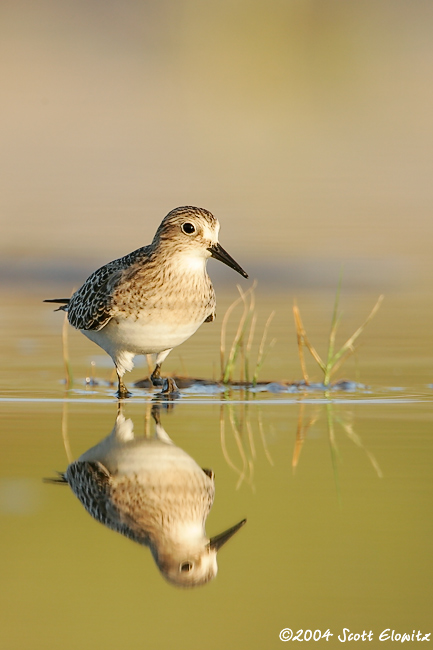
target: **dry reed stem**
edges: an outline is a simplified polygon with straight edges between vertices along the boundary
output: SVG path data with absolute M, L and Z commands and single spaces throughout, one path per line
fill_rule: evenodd
M 68 390 L 73 384 L 73 376 L 71 367 L 70 362 L 68 348 L 68 322 L 67 313 L 65 313 L 63 322 L 62 331 L 62 348 L 63 358 L 65 370 L 65 385 Z
M 220 357 L 221 367 L 221 376 L 223 381 L 228 371 L 233 369 L 229 367 L 232 362 L 231 357 L 234 353 L 238 344 L 238 340 L 241 334 L 241 321 L 243 326 L 246 317 L 245 313 L 246 309 L 246 297 L 253 292 L 257 285 L 257 281 L 254 281 L 253 285 L 244 293 L 238 284 L 237 287 L 240 295 L 228 308 L 223 318 L 221 329 Z M 239 324 L 237 333 L 233 342 L 227 363 L 225 362 L 226 338 L 226 332 L 228 320 L 233 311 L 242 301 L 244 304 L 244 310 L 243 315 Z
M 299 310 L 297 306 L 296 302 L 294 302 L 293 309 L 297 337 L 298 353 L 300 361 L 301 369 L 304 381 L 309 386 L 310 382 L 306 367 L 305 359 L 303 349 L 304 346 L 303 341 L 303 333 L 304 331 L 301 319 Z
M 305 329 L 302 322 L 299 309 L 296 304 L 294 304 L 293 311 L 294 313 L 296 329 L 297 329 L 298 339 L 301 343 L 301 345 L 305 345 L 322 370 L 325 373 L 325 365 L 320 356 L 315 349 L 310 343 L 307 337 Z M 305 361 L 304 366 L 305 368 Z
M 221 363 L 221 381 L 225 384 L 230 384 L 239 353 L 241 359 L 240 380 L 242 384 L 245 376 L 246 383 L 250 383 L 250 355 L 256 327 L 257 315 L 255 308 L 255 296 L 254 291 L 257 285 L 257 280 L 245 293 L 238 284 L 237 287 L 241 296 L 231 304 L 224 315 L 221 331 L 220 359 Z M 267 319 L 259 347 L 257 359 L 251 383 L 254 387 L 257 383 L 258 374 L 267 354 L 277 340 L 272 340 L 265 354 L 265 348 L 268 332 L 272 320 L 275 315 L 274 310 Z M 243 310 L 226 362 L 226 333 L 228 320 L 234 308 L 243 301 Z M 250 323 L 248 338 L 246 335 L 249 321 Z
M 249 334 L 245 351 L 245 378 L 247 383 L 249 383 L 250 379 L 249 373 L 250 369 L 249 365 L 249 361 L 255 330 L 257 319 L 257 313 L 254 311 L 251 321 Z

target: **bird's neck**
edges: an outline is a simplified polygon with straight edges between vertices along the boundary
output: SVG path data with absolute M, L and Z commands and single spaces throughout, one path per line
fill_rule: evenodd
M 207 275 L 206 266 L 207 259 L 201 254 L 187 253 L 183 253 L 173 257 L 173 263 L 180 274 Z

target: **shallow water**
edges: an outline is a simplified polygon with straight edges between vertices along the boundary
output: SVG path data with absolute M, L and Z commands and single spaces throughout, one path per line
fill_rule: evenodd
M 279 633 L 285 628 L 333 633 L 325 647 L 339 647 L 344 627 L 355 633 L 372 631 L 377 647 L 380 633 L 389 628 L 397 634 L 431 631 L 432 573 L 432 462 L 431 313 L 418 295 L 387 296 L 381 311 L 363 335 L 363 347 L 337 376 L 362 383 L 365 388 L 350 391 L 282 393 L 234 391 L 224 394 L 203 390 L 182 391 L 181 399 L 160 405 L 161 423 L 173 442 L 201 466 L 215 471 L 215 500 L 205 526 L 211 537 L 246 517 L 248 523 L 218 552 L 218 576 L 203 587 L 186 590 L 172 586 L 162 576 L 148 549 L 94 521 L 67 486 L 43 483 L 109 434 L 116 420 L 117 404 L 110 385 L 111 366 L 86 339 L 70 331 L 69 349 L 75 382 L 71 390 L 64 390 L 61 342 L 62 316 L 38 304 L 34 296 L 4 295 L 0 315 L 3 333 L 0 407 L 1 419 L 0 514 L 2 525 L 3 588 L 1 614 L 2 648 L 92 647 L 105 648 L 142 644 L 152 648 L 275 648 L 280 647 Z M 278 339 L 263 367 L 260 377 L 270 382 L 301 380 L 288 297 L 258 295 L 259 331 L 272 308 L 278 309 L 270 336 Z M 202 329 L 168 358 L 165 371 L 209 378 L 219 374 L 219 326 Z M 297 300 L 312 342 L 324 352 L 333 296 L 319 295 L 311 293 Z M 124 416 L 132 420 L 136 437 L 154 434 L 151 411 L 155 393 L 134 388 L 134 397 L 124 405 Z M 342 296 L 341 342 L 355 330 L 373 306 L 376 295 Z M 128 378 L 130 386 L 147 373 L 142 365 Z M 312 380 L 321 381 L 319 372 L 308 362 Z M 93 373 L 98 385 L 86 386 L 85 377 Z M 234 295 L 220 299 L 220 315 Z M 32 322 L 26 320 L 32 300 Z

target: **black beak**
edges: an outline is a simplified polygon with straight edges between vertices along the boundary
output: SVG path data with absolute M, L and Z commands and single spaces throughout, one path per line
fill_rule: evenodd
M 239 523 L 225 531 L 211 538 L 209 542 L 209 549 L 218 551 L 247 521 L 246 518 L 239 522 Z
M 236 271 L 244 277 L 248 279 L 248 275 L 232 257 L 217 243 L 209 248 L 208 249 L 212 257 L 222 262 Z

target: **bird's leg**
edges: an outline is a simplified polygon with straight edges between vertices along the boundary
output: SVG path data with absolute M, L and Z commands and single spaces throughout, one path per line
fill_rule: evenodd
M 133 395 L 130 393 L 123 382 L 122 376 L 118 373 L 118 389 L 116 395 L 119 399 L 127 398 Z
M 157 403 L 153 403 L 151 410 L 151 415 L 155 423 L 156 426 L 161 425 L 160 414 L 160 405 Z
M 161 364 L 157 363 L 154 370 L 153 371 L 150 378 L 153 385 L 154 386 L 162 386 L 164 382 L 163 383 L 163 378 L 161 378 L 160 370 L 161 366 Z

